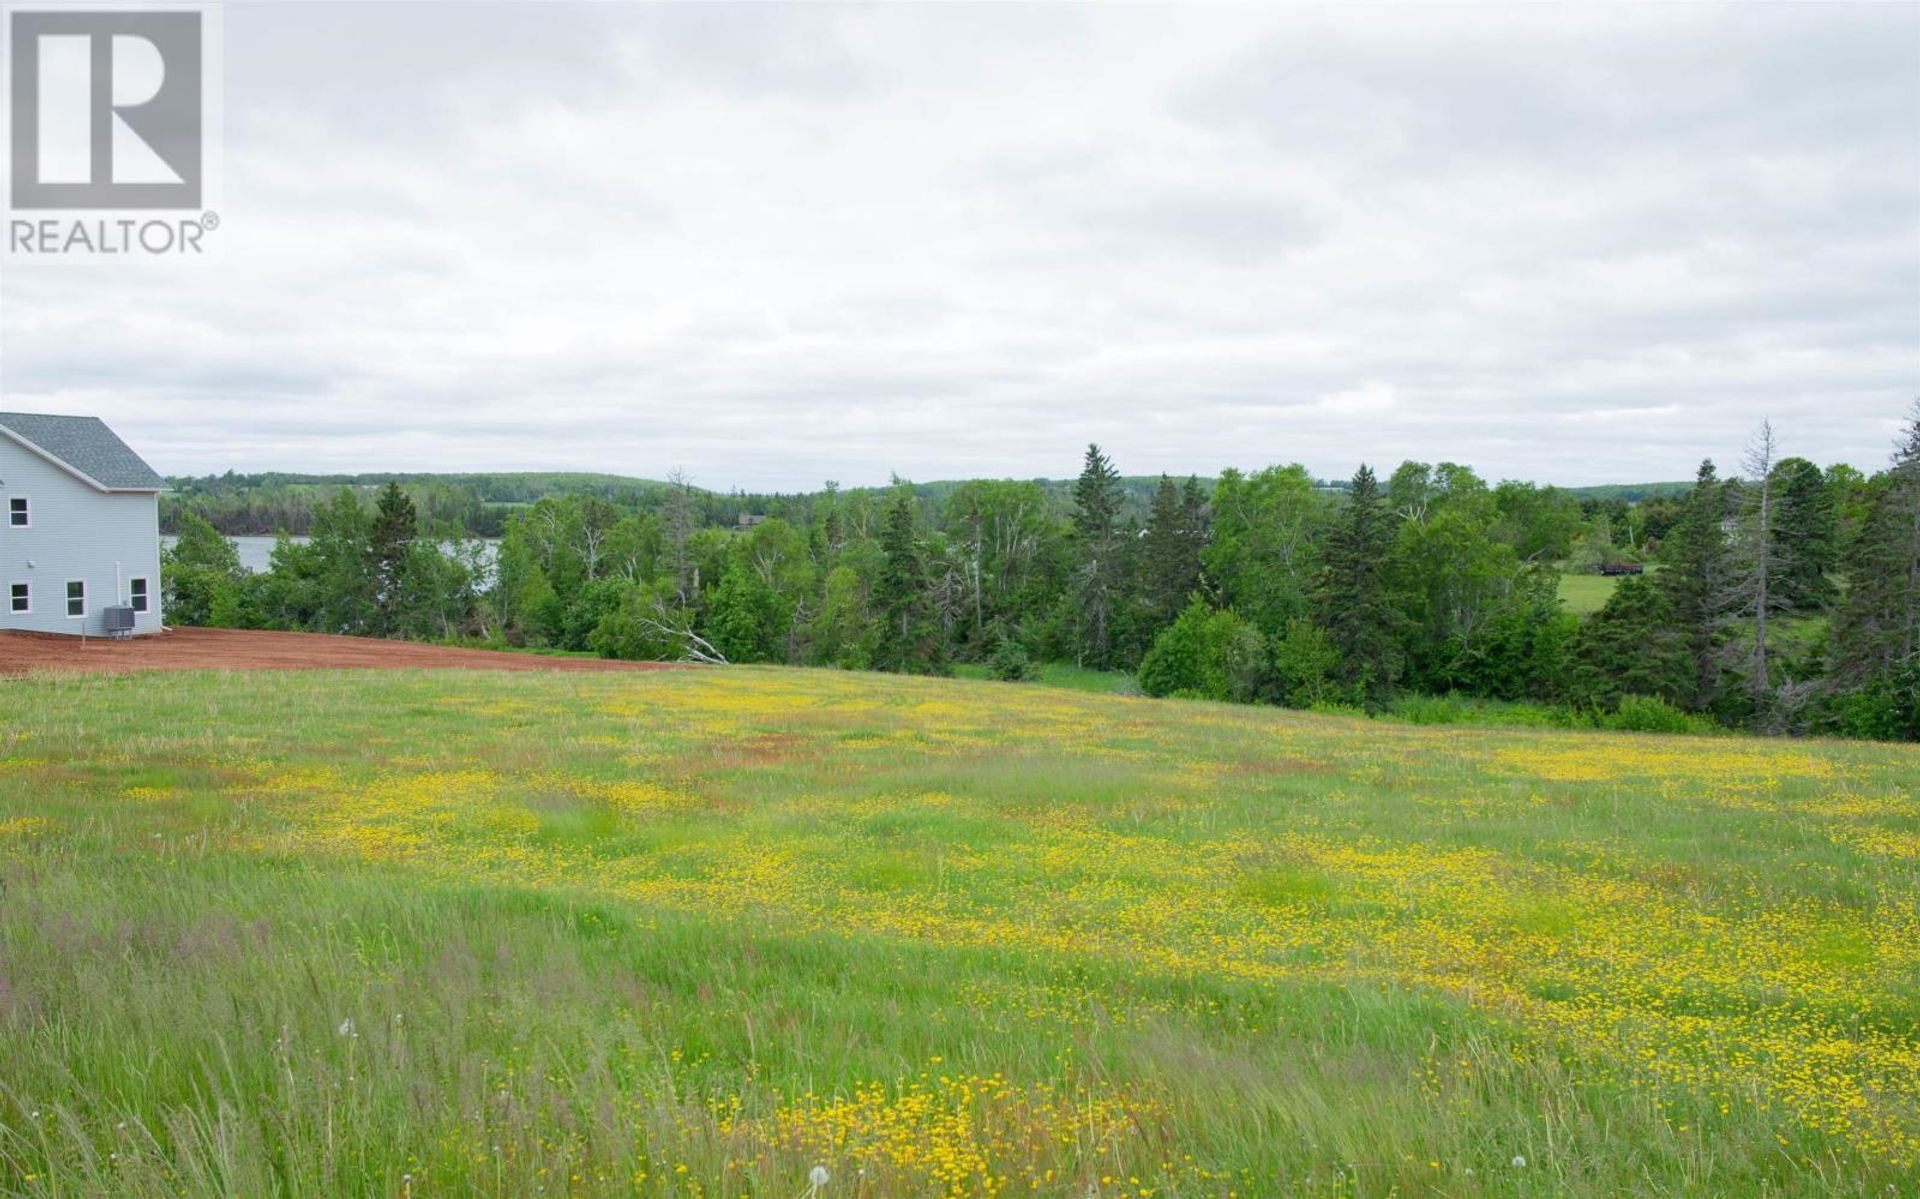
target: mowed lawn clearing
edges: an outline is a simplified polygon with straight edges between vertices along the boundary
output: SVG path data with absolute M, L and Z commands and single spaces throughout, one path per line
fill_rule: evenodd
M 1559 576 L 1558 596 L 1563 605 L 1575 615 L 1588 616 L 1601 610 L 1625 577 L 1566 571 Z M 1645 567 L 1646 577 L 1657 577 L 1661 566 L 1655 562 Z
M 626 675 L 342 672 L 35 677 L 0 684 L 0 1193 L 33 1195 L 700 1196 L 1915 1195 L 1920 1139 L 1920 754 L 1912 747 L 1424 727 L 976 681 L 739 668 Z

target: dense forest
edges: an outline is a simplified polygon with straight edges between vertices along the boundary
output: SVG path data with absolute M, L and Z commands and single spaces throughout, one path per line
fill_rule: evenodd
M 1297 464 L 1202 479 L 1128 479 L 1093 445 L 1073 482 L 989 480 L 791 495 L 719 495 L 686 484 L 579 475 L 444 476 L 376 477 L 215 476 L 178 489 L 168 508 L 167 611 L 172 622 L 462 640 L 629 658 L 788 663 L 938 674 L 968 662 L 1016 680 L 1048 660 L 1132 673 L 1146 694 L 1380 711 L 1422 697 L 1464 697 L 1562 721 L 1680 729 L 1714 726 L 1903 739 L 1920 736 L 1920 404 L 1885 470 L 1872 474 L 1783 455 L 1764 424 L 1735 475 L 1704 462 L 1692 484 L 1569 490 L 1511 481 L 1490 484 L 1465 465 L 1404 462 L 1383 479 L 1366 467 L 1340 483 L 1319 483 Z M 1601 608 L 1583 619 L 1560 602 L 1561 574 L 1624 574 Z M 222 533 L 280 531 L 270 571 L 248 574 Z
M 680 486 L 688 492 L 696 520 L 703 525 L 737 525 L 739 517 L 774 513 L 788 519 L 795 505 L 804 513 L 814 496 L 778 493 L 714 492 L 688 485 L 614 475 L 572 472 L 298 474 L 228 472 L 219 475 L 171 477 L 160 501 L 161 532 L 177 536 L 186 515 L 198 516 L 226 536 L 310 535 L 315 515 L 340 490 L 352 490 L 369 503 L 388 482 L 398 483 L 407 493 L 422 520 L 451 536 L 497 539 L 503 535 L 509 517 L 542 498 L 599 497 L 621 504 L 656 506 L 669 487 Z M 1559 490 L 1559 494 L 1577 500 L 1636 502 L 1685 492 L 1689 483 L 1610 484 Z M 1158 480 L 1142 476 L 1119 481 L 1126 514 L 1144 518 Z M 907 483 L 916 498 L 938 509 L 966 480 Z M 1071 503 L 1074 480 L 1033 479 L 1050 504 L 1062 511 Z M 1349 480 L 1315 480 L 1315 487 L 1330 492 L 1344 491 Z M 1215 479 L 1195 480 L 1210 492 Z

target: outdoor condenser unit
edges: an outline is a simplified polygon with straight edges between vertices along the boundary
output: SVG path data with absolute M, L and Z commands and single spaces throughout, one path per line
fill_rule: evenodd
M 132 634 L 135 628 L 136 612 L 131 606 L 107 606 L 103 610 L 106 632 L 111 636 L 127 636 Z

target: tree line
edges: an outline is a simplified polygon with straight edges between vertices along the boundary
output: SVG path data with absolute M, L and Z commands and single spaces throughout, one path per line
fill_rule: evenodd
M 1319 484 L 1299 465 L 1132 485 L 1096 445 L 1070 488 L 1036 481 L 972 480 L 930 491 L 909 486 L 776 497 L 717 497 L 678 479 L 625 492 L 546 495 L 508 511 L 491 555 L 458 519 L 422 507 L 394 480 L 369 505 L 354 487 L 335 488 L 310 514 L 305 543 L 282 535 L 267 572 L 250 575 L 207 519 L 182 507 L 164 575 L 170 621 L 460 640 L 629 658 L 780 663 L 935 674 L 972 662 L 1014 679 L 1050 660 L 1133 673 L 1146 694 L 1378 710 L 1417 696 L 1457 695 L 1681 728 L 1704 720 L 1757 730 L 1916 739 L 1920 718 L 1920 405 L 1888 465 L 1873 475 L 1781 454 L 1768 425 L 1732 477 L 1705 461 L 1689 488 L 1581 495 L 1522 482 L 1489 483 L 1461 464 L 1405 462 L 1383 479 L 1366 466 L 1338 486 Z M 1559 601 L 1563 571 L 1631 570 L 1598 611 L 1582 620 Z

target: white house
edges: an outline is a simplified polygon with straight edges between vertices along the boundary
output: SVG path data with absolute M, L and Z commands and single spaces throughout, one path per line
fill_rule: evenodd
M 157 495 L 165 487 L 162 478 L 97 418 L 0 412 L 0 589 L 0 628 L 50 633 L 104 635 L 109 629 L 109 608 L 130 608 L 136 634 L 161 629 L 160 554 Z

